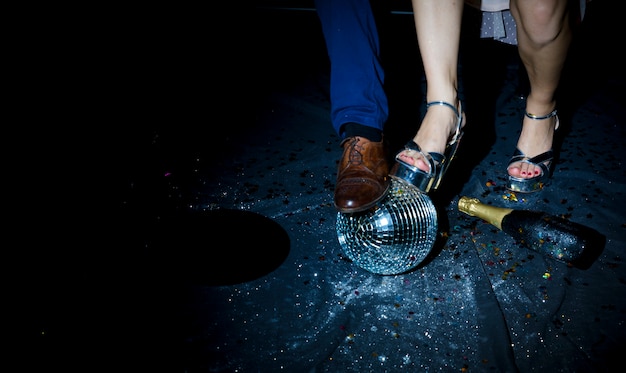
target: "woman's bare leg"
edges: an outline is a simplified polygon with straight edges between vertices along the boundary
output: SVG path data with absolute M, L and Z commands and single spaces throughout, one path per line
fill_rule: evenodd
M 530 91 L 526 103 L 526 111 L 537 116 L 543 116 L 553 111 L 556 107 L 555 92 L 558 86 L 572 36 L 568 17 L 567 0 L 511 0 L 511 13 L 516 21 L 519 54 L 528 74 L 530 86 Z M 552 145 L 557 118 L 553 117 L 545 120 L 534 120 L 524 116 L 522 130 L 517 145 L 522 152 L 529 157 L 533 157 L 551 149 Z M 540 167 L 524 162 L 517 162 L 510 165 L 508 169 L 509 175 L 521 178 L 530 178 L 539 175 L 541 171 Z
M 424 68 L 426 80 L 426 102 L 437 101 L 445 101 L 460 109 L 458 97 L 458 79 L 457 75 L 459 46 L 464 0 L 412 0 L 412 4 L 419 48 Z M 420 146 L 423 152 L 434 152 L 443 153 L 447 142 L 455 132 L 456 128 L 457 118 L 449 107 L 436 105 L 429 108 L 413 140 Z M 400 159 L 425 171 L 429 170 L 428 164 L 420 157 L 419 153 L 405 150 L 399 154 Z

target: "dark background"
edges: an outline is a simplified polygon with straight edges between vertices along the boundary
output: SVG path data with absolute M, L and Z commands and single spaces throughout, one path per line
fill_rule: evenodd
M 203 159 L 201 179 L 211 181 L 230 165 L 229 160 L 241 153 L 272 93 L 288 91 L 310 80 L 320 92 L 327 92 L 327 55 L 312 2 L 262 2 L 227 5 L 211 3 L 207 8 L 149 4 L 144 7 L 108 7 L 85 13 L 98 15 L 92 23 L 87 16 L 75 27 L 67 27 L 66 38 L 43 34 L 54 52 L 46 54 L 54 67 L 34 74 L 43 88 L 35 92 L 49 98 L 36 109 L 34 118 L 45 121 L 35 129 L 25 128 L 24 141 L 32 151 L 24 152 L 25 166 L 10 179 L 25 196 L 24 205 L 12 220 L 19 232 L 18 251 L 16 311 L 27 322 L 19 327 L 16 346 L 27 353 L 22 361 L 47 371 L 55 367 L 65 370 L 182 371 L 174 362 L 150 358 L 172 349 L 184 349 L 174 336 L 178 336 L 177 326 L 166 321 L 181 311 L 177 305 L 187 301 L 187 282 L 158 276 L 150 265 L 155 221 L 187 212 L 188 206 L 206 206 L 205 192 L 199 184 L 194 159 Z M 497 136 L 491 125 L 508 67 L 516 64 L 516 48 L 470 37 L 475 14 L 467 14 L 461 61 L 464 100 L 474 127 L 463 141 L 474 145 L 464 150 L 451 174 L 460 183 L 451 182 L 434 200 L 449 202 L 472 175 L 473 168 L 488 156 Z M 559 94 L 565 124 L 597 89 L 609 89 L 619 103 L 623 101 L 624 74 L 620 54 L 624 35 L 614 3 L 604 0 L 592 0 L 577 32 Z M 404 123 L 419 123 L 422 78 L 418 51 L 408 2 L 396 1 L 380 5 L 381 38 L 392 114 L 387 128 L 392 146 L 398 147 L 417 130 Z M 582 157 L 615 169 L 616 174 L 623 176 L 623 147 L 606 148 L 595 143 L 592 153 Z M 163 181 L 162 174 L 169 169 L 176 172 L 175 182 Z M 242 238 L 225 235 L 217 246 Z M 170 259 L 187 264 L 181 254 Z M 523 79 L 516 86 L 523 96 Z M 570 129 L 566 126 L 560 135 L 567 136 Z M 331 180 L 335 165 L 328 166 Z M 173 263 L 172 272 L 181 270 Z

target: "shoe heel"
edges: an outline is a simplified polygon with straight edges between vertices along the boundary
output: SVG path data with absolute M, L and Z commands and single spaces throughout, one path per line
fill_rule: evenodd
M 460 141 L 463 135 L 462 130 L 457 136 L 455 142 L 452 144 L 447 146 L 445 152 L 443 161 L 441 165 L 441 171 L 438 175 L 433 186 L 433 190 L 437 190 L 439 188 L 441 181 L 446 173 L 454 158 L 458 149 Z

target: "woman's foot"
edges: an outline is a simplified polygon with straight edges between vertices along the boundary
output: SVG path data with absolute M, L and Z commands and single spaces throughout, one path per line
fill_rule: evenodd
M 401 160 L 408 164 L 416 167 L 425 172 L 431 172 L 429 160 L 425 159 L 424 154 L 433 153 L 443 154 L 448 146 L 456 141 L 465 122 L 464 114 L 460 107 L 460 102 L 456 107 L 447 105 L 442 101 L 436 101 L 431 103 L 427 104 L 427 110 L 417 133 L 413 140 L 414 143 L 419 145 L 421 152 L 410 149 L 404 149 L 397 155 L 397 159 Z M 459 112 L 461 117 L 461 121 L 459 126 Z
M 456 152 L 462 133 L 462 128 L 465 123 L 465 117 L 459 101 L 456 106 L 444 101 L 427 102 L 426 114 L 415 137 L 405 145 L 404 149 L 397 154 L 396 161 L 392 174 L 412 184 L 425 193 L 438 188 L 440 182 Z
M 512 191 L 526 193 L 536 192 L 540 190 L 544 187 L 551 175 L 551 170 L 553 159 L 553 154 L 552 145 L 555 131 L 559 125 L 559 121 L 556 109 L 545 115 L 537 115 L 526 112 L 524 117 L 522 129 L 518 143 L 514 153 L 510 160 L 507 168 L 508 176 L 506 188 Z
M 555 110 L 546 115 L 537 115 L 526 113 L 523 120 L 522 130 L 517 144 L 517 148 L 524 157 L 509 164 L 507 170 L 509 175 L 521 179 L 528 179 L 540 176 L 545 172 L 540 165 L 536 163 L 530 162 L 528 160 L 545 153 L 551 150 L 555 131 L 558 127 L 558 117 Z M 550 167 L 550 159 L 542 162 L 546 167 Z

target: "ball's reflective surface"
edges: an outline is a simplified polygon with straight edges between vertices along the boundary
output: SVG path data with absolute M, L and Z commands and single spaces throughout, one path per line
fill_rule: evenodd
M 391 187 L 386 197 L 373 208 L 364 212 L 347 214 L 338 212 L 336 227 L 339 241 L 344 252 L 355 264 L 373 273 L 385 275 L 399 274 L 411 270 L 424 260 L 434 245 L 437 234 L 437 212 L 430 198 L 415 187 L 396 177 L 391 176 Z

